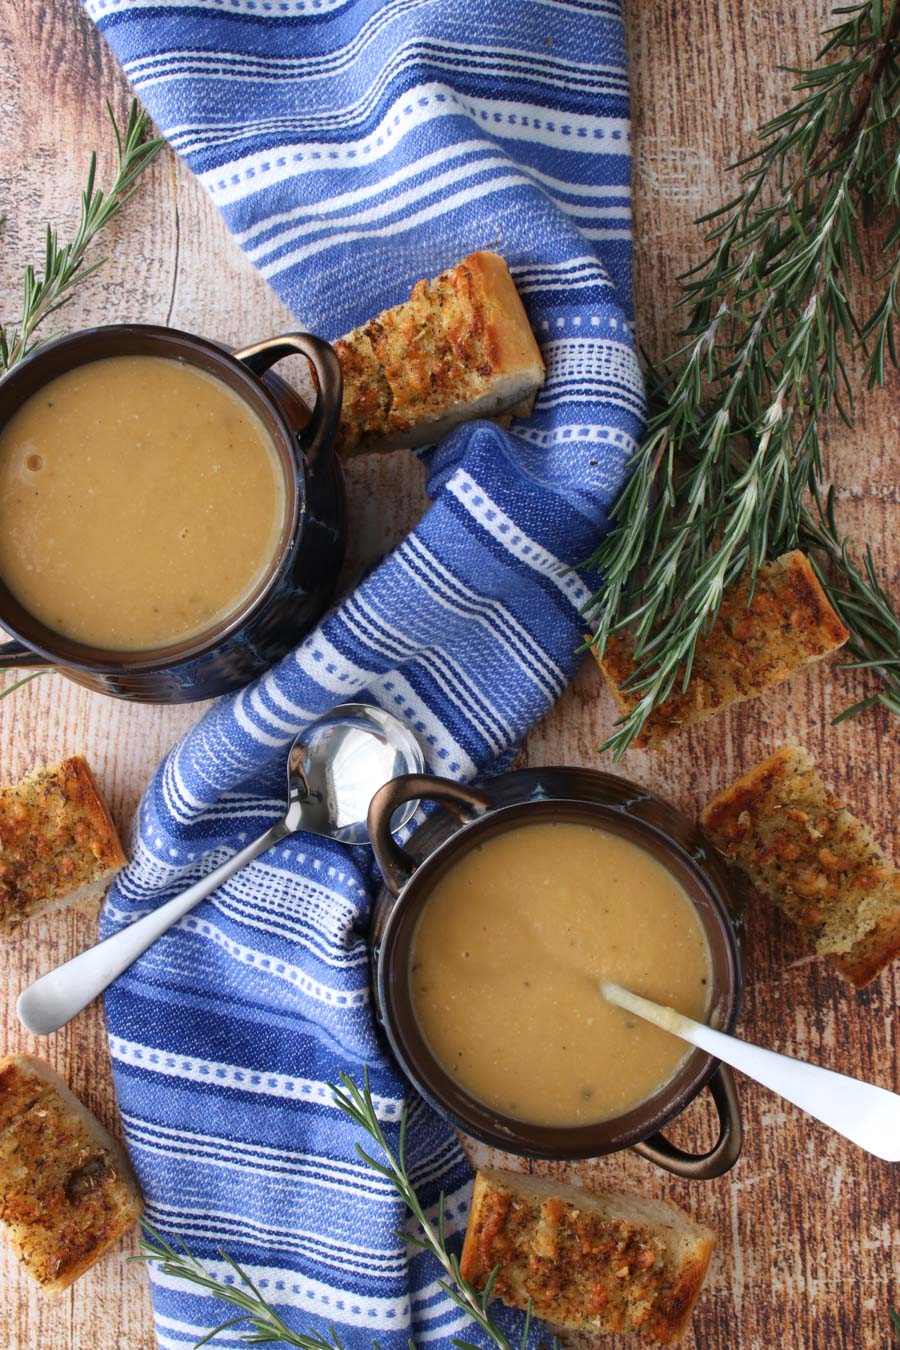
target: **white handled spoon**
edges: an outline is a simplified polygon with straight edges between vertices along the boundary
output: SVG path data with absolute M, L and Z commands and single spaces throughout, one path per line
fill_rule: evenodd
M 17 1016 L 28 1031 L 44 1036 L 59 1029 L 101 993 L 175 923 L 254 858 L 288 835 L 304 830 L 348 844 L 368 844 L 366 819 L 369 803 L 378 789 L 397 775 L 424 772 L 424 758 L 415 737 L 397 717 L 369 705 L 347 703 L 316 720 L 295 738 L 288 757 L 288 806 L 283 818 L 185 891 L 35 981 L 18 996 Z M 418 802 L 408 803 L 393 828 L 398 829 L 412 817 Z
M 755 1080 L 875 1156 L 889 1162 L 900 1162 L 900 1095 L 831 1070 L 765 1049 L 692 1020 L 670 1007 L 657 1004 L 611 981 L 600 981 L 600 991 L 608 1001 L 703 1050 Z

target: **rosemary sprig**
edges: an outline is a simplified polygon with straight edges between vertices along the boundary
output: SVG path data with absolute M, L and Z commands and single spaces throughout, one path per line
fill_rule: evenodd
M 894 1308 L 889 1308 L 889 1315 L 893 1332 L 898 1345 L 900 1345 L 900 1314 Z
M 102 257 L 85 266 L 85 256 L 97 233 L 120 211 L 136 190 L 140 176 L 158 154 L 164 143 L 161 138 L 143 140 L 149 120 L 134 99 L 130 107 L 124 131 L 120 131 L 109 103 L 107 107 L 117 145 L 117 170 L 107 193 L 95 187 L 96 153 L 91 154 L 86 183 L 81 199 L 81 217 L 74 238 L 63 246 L 59 244 L 57 231 L 48 224 L 46 229 L 43 268 L 39 275 L 31 264 L 25 268 L 21 316 L 14 326 L 0 325 L 0 370 L 7 371 L 30 353 L 42 341 L 34 335 L 39 325 L 72 298 L 72 289 L 103 265 Z
M 331 1328 L 331 1339 L 316 1334 L 296 1333 L 286 1326 L 247 1273 L 223 1251 L 220 1255 L 232 1268 L 239 1280 L 239 1284 L 226 1283 L 211 1276 L 182 1242 L 180 1251 L 164 1239 L 145 1219 L 141 1221 L 146 1234 L 141 1240 L 141 1255 L 130 1259 L 154 1261 L 162 1272 L 210 1292 L 223 1301 L 241 1310 L 240 1315 L 221 1323 L 195 1343 L 194 1350 L 206 1344 L 224 1330 L 249 1322 L 252 1329 L 239 1338 L 246 1344 L 280 1343 L 306 1350 L 344 1350 L 335 1328 Z
M 821 488 L 820 419 L 832 405 L 849 421 L 853 400 L 845 359 L 856 344 L 867 347 L 869 382 L 882 382 L 887 358 L 895 362 L 900 276 L 900 225 L 890 232 L 884 297 L 867 323 L 860 320 L 851 305 L 851 270 L 862 261 L 858 234 L 863 223 L 900 208 L 900 1 L 865 0 L 828 33 L 816 66 L 796 71 L 799 100 L 760 129 L 760 147 L 741 163 L 741 194 L 703 220 L 712 224 L 709 256 L 682 279 L 682 304 L 690 307 L 684 340 L 656 379 L 662 401 L 652 414 L 629 481 L 613 511 L 614 526 L 589 563 L 603 575 L 603 587 L 586 608 L 597 627 L 594 643 L 601 656 L 612 633 L 627 628 L 633 633 L 638 668 L 630 686 L 641 695 L 634 712 L 621 720 L 603 746 L 620 756 L 640 731 L 649 713 L 690 676 L 696 646 L 715 622 L 724 590 L 748 572 L 753 579 L 764 560 L 797 546 L 815 532 L 844 585 L 823 574 L 830 596 L 841 600 L 857 653 L 889 686 L 882 702 L 895 711 L 900 694 L 896 641 L 885 652 L 872 646 L 870 628 L 877 615 L 881 637 L 896 638 L 896 615 L 872 572 L 848 574 L 849 557 L 825 505 L 833 499 Z
M 430 1222 L 410 1180 L 406 1160 L 406 1111 L 401 1118 L 396 1153 L 391 1149 L 377 1116 L 366 1070 L 362 1089 L 347 1074 L 341 1074 L 341 1086 L 332 1085 L 335 1104 L 371 1137 L 385 1160 L 380 1162 L 357 1143 L 357 1152 L 364 1163 L 391 1183 L 420 1228 L 418 1235 L 400 1231 L 397 1235 L 410 1245 L 432 1255 L 443 1268 L 446 1278 L 439 1281 L 440 1286 L 477 1324 L 499 1350 L 527 1350 L 532 1326 L 531 1309 L 527 1311 L 520 1340 L 514 1345 L 490 1316 L 489 1308 L 496 1271 L 489 1278 L 482 1292 L 461 1276 L 458 1257 L 448 1249 L 445 1232 L 445 1205 L 443 1192 L 438 1199 L 436 1222 Z M 248 1275 L 226 1252 L 219 1253 L 237 1275 L 240 1284 L 223 1282 L 211 1275 L 182 1242 L 178 1251 L 144 1220 L 145 1237 L 141 1241 L 141 1256 L 132 1259 L 154 1261 L 165 1274 L 205 1289 L 240 1310 L 240 1316 L 222 1323 L 196 1343 L 195 1350 L 225 1329 L 249 1323 L 251 1329 L 239 1338 L 245 1344 L 281 1343 L 307 1350 L 344 1350 L 336 1329 L 332 1326 L 330 1340 L 315 1333 L 296 1333 L 286 1326 Z M 456 1337 L 450 1342 L 460 1350 L 481 1350 L 471 1342 Z M 552 1350 L 559 1350 L 554 1337 Z

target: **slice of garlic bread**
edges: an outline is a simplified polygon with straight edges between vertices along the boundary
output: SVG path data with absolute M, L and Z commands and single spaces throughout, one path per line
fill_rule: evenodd
M 477 418 L 501 418 L 506 414 L 529 415 L 545 374 L 542 357 L 505 259 L 494 253 L 477 251 L 431 281 L 418 281 L 408 301 L 384 312 L 334 344 L 343 373 L 344 391 L 337 447 L 342 456 L 401 448 L 415 448 L 432 444 L 461 422 Z
M 124 1150 L 74 1094 L 49 1064 L 32 1056 L 10 1056 L 0 1061 L 0 1217 L 14 1252 L 25 1269 L 49 1296 L 61 1292 L 106 1253 L 134 1223 L 143 1210 L 140 1193 Z
M 900 872 L 888 863 L 864 822 L 853 816 L 819 776 L 811 756 L 799 746 L 788 742 L 722 792 L 703 809 L 702 822 L 724 857 L 743 871 L 757 890 L 781 909 L 804 932 L 814 948 L 857 988 L 869 983 L 900 951 Z
M 54 766 L 35 770 L 15 785 L 0 788 L 0 936 L 11 937 L 26 919 L 60 907 L 97 904 L 126 859 L 116 830 L 87 763 L 81 756 L 73 756 Z
M 847 641 L 849 634 L 829 602 L 806 556 L 796 550 L 762 566 L 752 598 L 746 582 L 726 590 L 712 633 L 697 645 L 691 676 L 686 690 L 677 683 L 672 693 L 651 713 L 632 746 L 658 748 L 677 728 L 707 720 L 734 703 L 750 699 L 785 680 L 805 666 L 829 655 Z M 638 669 L 629 634 L 614 634 L 598 663 L 621 715 L 630 714 L 640 701 L 641 691 L 626 687 Z
M 531 1303 L 533 1314 L 558 1331 L 599 1332 L 634 1332 L 657 1344 L 670 1345 L 683 1335 L 704 1280 L 715 1241 L 713 1232 L 670 1203 L 629 1195 L 584 1191 L 548 1178 L 497 1171 L 478 1171 L 461 1262 L 462 1275 L 481 1289 L 496 1267 L 493 1293 L 509 1305 L 525 1308 Z

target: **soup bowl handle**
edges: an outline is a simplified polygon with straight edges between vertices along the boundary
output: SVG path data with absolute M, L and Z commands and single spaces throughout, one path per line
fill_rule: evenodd
M 17 641 L 12 641 L 0 645 L 0 670 L 45 667 L 52 664 L 49 658 L 35 652 L 30 648 Z
M 412 799 L 426 799 L 439 801 L 463 820 L 477 818 L 493 808 L 492 800 L 482 792 L 442 777 L 423 775 L 404 775 L 391 780 L 376 793 L 369 806 L 367 828 L 374 853 L 388 889 L 395 898 L 407 883 L 417 867 L 415 859 L 396 843 L 391 832 L 391 819 L 396 809 Z
M 235 352 L 234 356 L 260 378 L 277 362 L 292 355 L 300 354 L 306 357 L 313 371 L 316 387 L 316 398 L 309 422 L 298 433 L 300 443 L 312 471 L 319 469 L 332 453 L 337 432 L 342 400 L 342 371 L 335 351 L 325 340 L 305 333 L 286 333 Z
M 741 1152 L 743 1136 L 739 1099 L 732 1072 L 727 1066 L 720 1065 L 709 1081 L 708 1085 L 717 1110 L 719 1121 L 719 1135 L 716 1143 L 708 1152 L 701 1154 L 690 1154 L 676 1147 L 660 1132 L 632 1146 L 635 1152 L 676 1176 L 693 1180 L 710 1180 L 726 1173 L 734 1166 Z

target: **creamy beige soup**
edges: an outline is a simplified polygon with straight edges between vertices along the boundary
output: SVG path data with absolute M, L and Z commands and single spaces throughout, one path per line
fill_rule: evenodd
M 285 509 L 284 474 L 263 422 L 222 381 L 180 361 L 152 356 L 123 356 L 99 360 L 63 374 L 32 395 L 0 433 L 0 574 L 21 604 L 49 628 L 92 646 L 124 651 L 147 650 L 194 636 L 231 613 L 264 577 L 278 545 Z
M 614 1117 L 647 1099 L 675 1073 L 690 1051 L 677 1039 L 605 1002 L 597 983 L 605 977 L 701 1020 L 708 1004 L 711 955 L 695 908 L 676 879 L 644 849 L 606 830 L 575 823 L 542 823 L 516 828 L 490 839 L 460 859 L 437 884 L 426 902 L 414 934 L 410 968 L 412 1002 L 420 1028 L 437 1059 L 474 1098 L 510 1116 L 539 1125 L 566 1126 L 592 1123 Z

